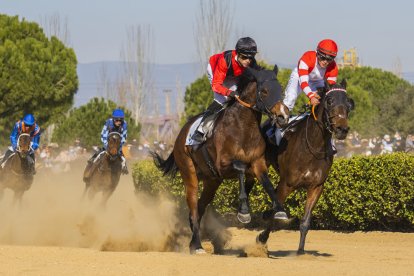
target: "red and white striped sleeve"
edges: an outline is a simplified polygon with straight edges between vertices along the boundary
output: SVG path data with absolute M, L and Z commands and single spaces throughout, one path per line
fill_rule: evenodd
M 338 68 L 335 61 L 334 61 L 330 64 L 329 64 L 325 73 L 325 77 L 330 85 L 332 85 L 336 83 L 337 81 L 338 72 Z
M 302 56 L 298 63 L 298 68 L 299 80 L 301 88 L 305 93 L 305 94 L 309 96 L 309 95 L 312 91 L 310 87 L 309 86 L 309 74 L 313 69 L 315 65 L 316 61 L 316 52 L 314 51 L 308 51 Z

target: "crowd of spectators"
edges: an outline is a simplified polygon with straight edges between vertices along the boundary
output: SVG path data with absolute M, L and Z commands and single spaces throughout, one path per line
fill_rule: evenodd
M 392 136 L 386 133 L 383 137 L 378 136 L 370 138 L 361 138 L 359 134 L 355 131 L 348 134 L 347 139 L 340 141 L 335 139 L 335 145 L 338 152 L 337 156 L 350 157 L 354 155 L 365 155 L 365 156 L 385 154 L 395 152 L 409 152 L 414 153 L 414 135 L 410 134 L 403 138 L 398 131 Z
M 414 135 L 410 134 L 403 138 L 398 131 L 392 136 L 386 133 L 383 137 L 361 138 L 359 134 L 355 131 L 349 134 L 345 140 L 335 140 L 334 144 L 338 152 L 336 157 L 351 157 L 354 155 L 365 155 L 365 156 L 385 154 L 395 152 L 403 152 L 414 153 Z M 69 172 L 75 163 L 79 165 L 86 165 L 86 160 L 92 155 L 94 151 L 99 150 L 98 146 L 88 149 L 82 146 L 80 141 L 76 140 L 73 145 L 66 147 L 61 147 L 55 143 L 41 146 L 36 153 L 36 161 L 38 167 L 48 169 L 54 172 Z M 142 159 L 151 158 L 150 152 L 155 152 L 165 159 L 169 155 L 172 150 L 173 145 L 160 141 L 156 140 L 151 143 L 147 141 L 140 143 L 134 139 L 124 145 L 123 151 L 125 156 L 129 162 Z

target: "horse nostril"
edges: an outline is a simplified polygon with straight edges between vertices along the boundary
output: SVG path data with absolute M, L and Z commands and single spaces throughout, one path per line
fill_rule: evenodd
M 349 129 L 349 127 L 339 127 L 339 130 L 344 133 L 348 133 Z

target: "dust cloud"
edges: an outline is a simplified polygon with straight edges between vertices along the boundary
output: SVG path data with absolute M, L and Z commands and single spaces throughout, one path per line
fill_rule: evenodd
M 144 194 L 135 194 L 131 175 L 122 176 L 118 186 L 103 210 L 100 204 L 101 193 L 91 202 L 86 198 L 82 200 L 84 185 L 82 178 L 83 168 L 82 164 L 77 164 L 70 172 L 62 173 L 56 173 L 39 170 L 32 186 L 24 195 L 22 205 L 17 207 L 12 204 L 13 192 L 7 189 L 0 203 L 0 243 L 10 245 L 60 246 L 93 248 L 106 251 L 181 251 L 187 247 L 188 239 L 178 226 L 180 223 L 177 216 L 177 210 L 175 204 L 165 196 L 154 197 Z

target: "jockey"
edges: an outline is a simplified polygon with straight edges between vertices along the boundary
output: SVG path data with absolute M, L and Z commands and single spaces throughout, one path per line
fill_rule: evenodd
M 20 134 L 25 133 L 29 134 L 31 138 L 31 150 L 29 155 L 30 157 L 29 162 L 31 162 L 31 167 L 33 175 L 36 173 L 35 168 L 35 158 L 34 151 L 38 149 L 39 145 L 40 137 L 40 127 L 36 124 L 34 116 L 31 114 L 26 114 L 23 119 L 20 120 L 15 123 L 14 127 L 10 136 L 11 145 L 8 149 L 3 158 L 1 162 L 2 165 L 10 156 L 13 153 L 17 150 L 18 146 L 18 138 Z
M 106 150 L 108 145 L 108 141 L 109 133 L 114 132 L 118 132 L 121 136 L 121 142 L 119 150 L 119 153 L 122 160 L 122 174 L 128 174 L 128 170 L 126 164 L 126 160 L 123 154 L 122 149 L 123 144 L 126 142 L 127 134 L 127 124 L 125 118 L 124 111 L 120 109 L 115 109 L 112 114 L 112 118 L 107 119 L 105 123 L 101 132 L 101 140 L 103 144 L 103 148 L 98 152 L 93 155 L 87 162 L 92 163 L 93 161 L 101 152 Z
M 317 93 L 317 88 L 324 87 L 324 79 L 325 77 L 330 85 L 335 84 L 337 79 L 338 69 L 335 60 L 338 50 L 337 44 L 332 39 L 325 39 L 320 41 L 317 47 L 316 51 L 308 51 L 303 54 L 298 63 L 298 65 L 292 72 L 287 86 L 285 92 L 284 104 L 291 110 L 293 109 L 297 98 L 302 90 L 307 95 L 310 100 L 311 105 L 315 106 L 319 104 L 320 97 Z
M 224 104 L 232 97 L 236 95 L 237 86 L 236 85 L 240 75 L 244 72 L 245 68 L 250 67 L 257 69 L 262 69 L 257 64 L 255 57 L 257 50 L 256 42 L 251 37 L 243 37 L 238 40 L 235 47 L 235 50 L 230 50 L 211 56 L 207 68 L 207 73 L 214 95 L 214 100 L 204 113 L 199 126 L 192 137 L 193 140 L 200 143 L 204 140 L 204 120 L 211 115 L 215 114 L 222 109 Z

